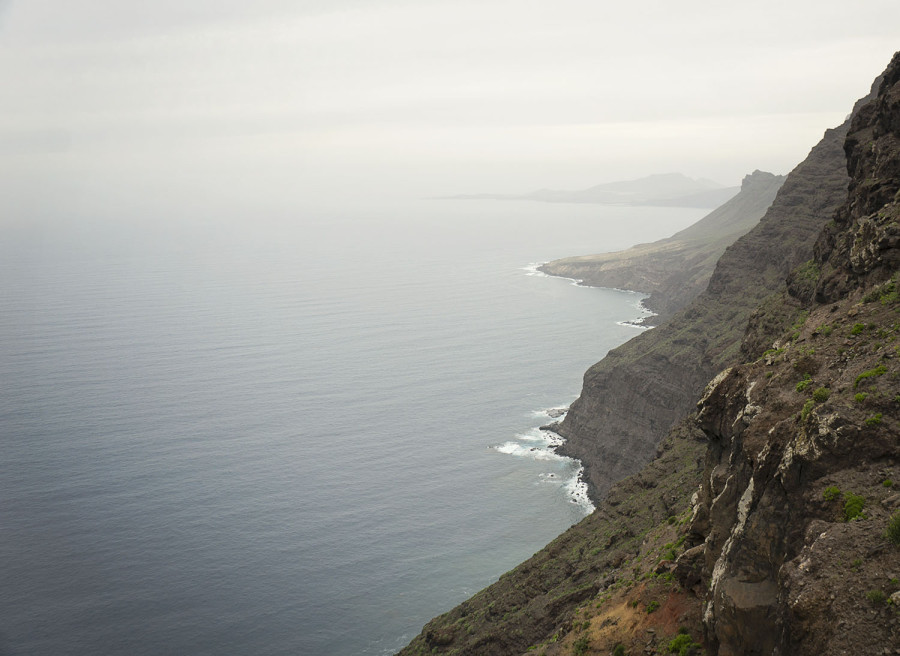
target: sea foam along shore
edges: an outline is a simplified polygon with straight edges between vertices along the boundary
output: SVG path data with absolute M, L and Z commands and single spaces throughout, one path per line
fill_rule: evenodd
M 606 287 L 603 289 L 611 289 L 618 292 L 634 295 L 639 297 L 635 304 L 635 308 L 640 314 L 637 318 L 630 320 L 617 321 L 617 325 L 632 327 L 641 330 L 648 330 L 654 327 L 643 323 L 657 314 L 648 308 L 643 304 L 643 300 L 647 298 L 647 294 L 631 290 L 612 287 Z M 589 288 L 604 288 L 591 285 L 585 284 L 583 280 L 550 274 L 543 271 L 539 268 L 549 262 L 536 262 L 529 264 L 521 268 L 528 276 L 554 278 L 570 281 L 573 286 Z
M 555 449 L 563 444 L 564 439 L 556 433 L 541 427 L 535 427 L 524 433 L 515 434 L 514 439 L 490 448 L 504 454 L 530 458 L 537 461 L 559 463 L 564 465 L 564 471 L 552 471 L 539 474 L 540 482 L 559 486 L 564 490 L 570 502 L 577 504 L 586 515 L 592 513 L 595 508 L 589 498 L 587 485 L 582 479 L 584 469 L 579 461 L 556 453 Z M 567 409 L 565 405 L 532 412 L 535 417 L 558 421 L 565 417 Z

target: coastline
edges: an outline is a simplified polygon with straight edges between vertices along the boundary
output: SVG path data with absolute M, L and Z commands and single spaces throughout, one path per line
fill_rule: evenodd
M 528 432 L 515 434 L 511 440 L 489 447 L 501 454 L 529 458 L 537 461 L 564 462 L 574 468 L 574 472 L 563 477 L 559 477 L 556 472 L 547 472 L 539 474 L 539 482 L 556 485 L 564 492 L 569 502 L 577 505 L 582 509 L 584 516 L 590 515 L 596 508 L 589 495 L 588 484 L 583 478 L 584 467 L 580 460 L 560 453 L 557 449 L 565 444 L 565 439 L 549 427 L 562 420 L 568 411 L 568 405 L 533 411 L 534 416 L 553 420 L 551 424 L 532 427 Z
M 619 325 L 632 327 L 644 330 L 653 329 L 654 325 L 646 322 L 659 315 L 643 303 L 650 295 L 646 293 L 630 289 L 588 284 L 582 279 L 567 277 L 547 272 L 544 268 L 550 261 L 532 263 L 523 268 L 529 276 L 556 278 L 569 281 L 574 286 L 588 288 L 607 289 L 619 292 L 641 296 L 637 303 L 637 309 L 642 315 L 634 319 L 615 322 Z
M 551 421 L 534 427 L 525 433 L 515 434 L 513 438 L 489 448 L 502 454 L 520 457 L 528 457 L 538 460 L 569 461 L 577 467 L 573 475 L 561 481 L 552 472 L 539 475 L 542 481 L 555 483 L 564 490 L 569 501 L 581 507 L 587 517 L 596 510 L 589 481 L 585 477 L 585 466 L 581 460 L 565 453 L 566 438 L 557 431 L 561 422 L 565 419 L 571 404 L 567 404 L 539 410 L 532 412 L 537 417 L 543 417 Z M 585 284 L 583 280 L 548 273 L 541 268 L 549 262 L 535 262 L 521 268 L 529 276 L 556 278 L 567 280 L 574 286 L 588 288 L 608 289 L 622 293 L 640 296 L 635 306 L 642 315 L 634 319 L 618 321 L 615 324 L 637 329 L 643 332 L 654 327 L 643 323 L 657 314 L 642 304 L 647 294 L 633 290 Z

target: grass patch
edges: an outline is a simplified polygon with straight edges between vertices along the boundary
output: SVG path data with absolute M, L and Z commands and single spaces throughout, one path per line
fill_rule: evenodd
M 867 379 L 881 376 L 887 373 L 887 369 L 884 365 L 880 365 L 870 370 L 868 370 L 858 375 L 856 379 L 855 378 L 854 388 L 858 387 L 859 383 Z
M 866 595 L 867 599 L 871 602 L 879 605 L 884 603 L 886 598 L 884 592 L 879 589 L 874 589 L 867 592 Z
M 807 373 L 800 382 L 797 383 L 796 388 L 796 392 L 803 392 L 811 383 L 811 375 Z
M 813 391 L 812 398 L 816 403 L 823 403 L 828 400 L 830 394 L 830 390 L 825 387 L 819 387 Z
M 657 600 L 653 600 L 647 604 L 646 609 L 646 614 L 650 614 L 654 612 L 660 608 L 660 604 Z
M 884 536 L 893 544 L 898 547 L 900 547 L 900 510 L 899 512 L 894 513 L 888 522 L 887 528 Z
M 573 644 L 573 652 L 576 656 L 580 656 L 586 653 L 589 647 L 589 641 L 587 636 L 583 636 L 576 640 Z

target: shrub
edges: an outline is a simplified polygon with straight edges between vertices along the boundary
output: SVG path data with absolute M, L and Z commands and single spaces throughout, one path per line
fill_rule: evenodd
M 866 596 L 868 600 L 875 604 L 880 604 L 884 603 L 885 599 L 885 595 L 883 591 L 879 589 L 874 589 L 867 592 Z
M 833 328 L 829 325 L 821 325 L 816 331 L 826 337 L 831 335 Z
M 819 387 L 813 391 L 812 398 L 816 403 L 823 403 L 828 400 L 830 394 L 830 390 L 825 387 Z
M 887 528 L 884 536 L 893 544 L 898 547 L 900 547 L 900 510 L 899 512 L 894 513 L 888 522 Z
M 646 613 L 649 614 L 655 612 L 660 606 L 660 602 L 653 600 L 647 604 L 646 609 Z
M 623 644 L 619 643 L 614 648 L 612 652 L 613 656 L 627 656 L 626 653 L 625 648 Z
M 838 499 L 842 494 L 839 488 L 835 486 L 829 486 L 824 490 L 823 494 L 823 498 L 827 501 L 832 501 Z
M 589 641 L 587 636 L 583 636 L 577 640 L 573 644 L 573 653 L 578 656 L 584 654 L 587 650 L 589 646 Z
M 698 643 L 693 642 L 689 633 L 680 633 L 669 643 L 667 652 L 677 654 L 680 656 L 691 656 L 698 653 L 702 646 Z
M 865 422 L 866 426 L 874 426 L 879 425 L 882 421 L 882 413 L 876 413 L 876 414 L 866 419 Z
M 865 325 L 864 324 L 856 323 L 852 328 L 850 332 L 850 335 L 857 335 L 862 333 L 865 329 Z
M 882 484 L 885 487 L 889 488 L 893 486 L 893 481 L 890 479 L 885 479 Z
M 808 399 L 801 410 L 800 414 L 800 418 L 802 422 L 806 421 L 816 402 L 812 399 Z
M 864 372 L 857 376 L 855 380 L 854 387 L 858 387 L 859 383 L 864 380 L 869 378 L 881 376 L 887 372 L 885 365 L 880 365 L 872 369 Z
M 691 638 L 689 634 L 680 634 L 671 641 L 668 646 L 668 651 L 671 653 L 677 653 L 685 646 L 691 644 Z
M 844 513 L 845 521 L 850 521 L 859 518 L 865 518 L 862 513 L 865 503 L 865 498 L 859 495 L 847 492 L 845 496 Z
M 801 381 L 797 383 L 796 387 L 796 391 L 801 392 L 805 390 L 811 383 L 811 376 L 807 373 Z
M 868 393 L 858 393 L 854 395 L 854 401 L 858 403 L 861 403 L 865 401 L 868 396 Z

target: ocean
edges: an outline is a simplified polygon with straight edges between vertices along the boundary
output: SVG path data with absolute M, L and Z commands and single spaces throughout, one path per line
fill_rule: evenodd
M 313 208 L 291 215 L 140 217 L 58 217 L 6 223 L 0 243 L 0 526 L 0 654 L 236 654 L 383 655 L 403 647 L 427 621 L 494 581 L 590 511 L 574 461 L 556 456 L 538 427 L 578 395 L 584 370 L 640 330 L 627 322 L 643 315 L 638 293 L 582 287 L 536 273 L 535 264 L 567 255 L 614 250 L 669 235 L 701 218 L 705 210 L 477 201 L 417 200 L 374 207 Z

